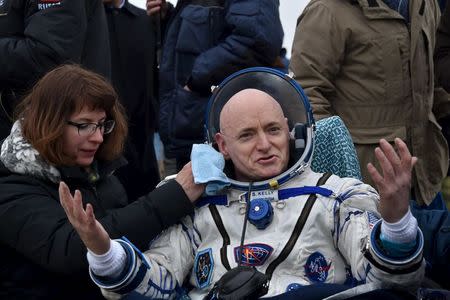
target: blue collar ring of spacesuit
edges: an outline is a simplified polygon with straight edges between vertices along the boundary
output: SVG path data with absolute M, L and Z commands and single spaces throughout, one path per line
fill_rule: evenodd
M 263 67 L 255 67 L 242 70 L 231 75 L 224 80 L 219 86 L 215 87 L 209 102 L 205 118 L 206 122 L 205 127 L 205 133 L 207 142 L 211 145 L 215 146 L 214 135 L 220 131 L 219 122 L 220 113 L 223 107 L 232 96 L 242 90 L 249 89 L 256 89 L 265 92 L 271 96 L 279 103 L 288 122 L 291 137 L 290 146 L 290 158 L 288 168 L 276 177 L 266 180 L 252 183 L 252 190 L 276 189 L 290 179 L 299 174 L 309 165 L 312 158 L 314 143 L 314 136 L 315 126 L 311 107 L 307 98 L 302 89 L 296 81 L 287 75 L 277 70 Z M 230 180 L 231 188 L 247 191 L 249 183 L 238 181 L 233 179 L 232 172 L 233 167 L 231 162 L 227 162 L 225 169 L 225 173 Z

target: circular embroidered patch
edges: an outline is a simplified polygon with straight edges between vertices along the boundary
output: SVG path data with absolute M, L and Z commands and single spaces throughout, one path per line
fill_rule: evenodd
M 311 282 L 316 283 L 322 283 L 326 281 L 331 264 L 327 264 L 326 258 L 319 252 L 313 252 L 308 258 L 304 267 L 306 276 Z

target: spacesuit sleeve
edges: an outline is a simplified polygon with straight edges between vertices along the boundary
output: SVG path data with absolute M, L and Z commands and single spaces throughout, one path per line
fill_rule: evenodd
M 182 223 L 171 227 L 150 244 L 149 250 L 144 253 L 140 252 L 136 247 L 127 241 L 119 240 L 127 255 L 127 263 L 121 274 L 114 278 L 97 276 L 90 271 L 91 278 L 102 290 L 103 295 L 108 299 L 116 299 L 121 297 L 130 293 L 137 293 L 153 299 L 168 299 L 174 296 L 181 286 L 185 278 L 191 269 L 193 264 L 195 248 L 199 241 L 199 237 L 195 233 L 193 226 L 192 217 L 186 217 Z
M 376 191 L 370 186 L 355 180 L 351 180 L 344 184 L 336 200 L 338 204 L 335 213 L 337 235 L 335 240 L 340 251 L 349 265 L 353 278 L 359 283 L 377 283 L 384 287 L 389 287 L 397 285 L 413 288 L 420 283 L 424 275 L 425 263 L 422 258 L 423 240 L 422 232 L 418 230 L 416 245 L 405 257 L 391 257 L 387 255 L 379 238 L 381 223 L 380 215 L 377 209 L 379 197 Z

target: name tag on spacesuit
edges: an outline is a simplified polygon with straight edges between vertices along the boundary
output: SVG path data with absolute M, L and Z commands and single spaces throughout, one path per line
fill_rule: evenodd
M 265 199 L 269 201 L 278 201 L 278 190 L 263 190 L 261 191 L 253 191 L 252 190 L 250 199 Z

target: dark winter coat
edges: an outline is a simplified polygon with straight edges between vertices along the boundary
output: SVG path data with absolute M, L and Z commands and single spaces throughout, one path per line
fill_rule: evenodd
M 97 163 L 98 176 L 97 180 L 78 167 L 54 167 L 44 162 L 35 149 L 20 137 L 20 131 L 14 126 L 14 135 L 4 141 L 0 158 L 0 253 L 2 260 L 0 267 L 0 299 L 102 299 L 99 290 L 89 279 L 85 247 L 69 222 L 59 201 L 58 185 L 61 180 L 67 183 L 73 193 L 76 188 L 81 191 L 84 204 L 91 203 L 96 217 L 112 238 L 126 237 L 142 249 L 146 249 L 150 241 L 165 228 L 173 224 L 183 216 L 193 212 L 193 207 L 181 187 L 174 180 L 127 206 L 127 199 L 124 189 L 112 172 L 122 164 L 121 160 Z
M 153 137 L 157 121 L 157 106 L 154 95 L 157 88 L 155 82 L 157 73 L 156 56 L 156 38 L 155 27 L 150 18 L 145 11 L 134 6 L 126 1 L 123 7 L 118 9 L 105 6 L 108 26 L 111 51 L 112 83 L 116 89 L 126 110 L 129 126 L 129 132 L 124 155 L 128 162 L 126 166 L 119 169 L 117 175 L 124 186 L 131 201 L 153 189 L 159 181 L 159 174 L 153 144 Z
M 217 85 L 229 75 L 243 68 L 258 66 L 271 66 L 275 60 L 281 48 L 283 33 L 278 10 L 279 0 L 179 0 L 167 28 L 163 45 L 160 67 L 160 102 L 159 131 L 165 147 L 165 153 L 167 157 L 189 157 L 192 144 L 204 141 L 204 116 L 211 90 L 211 86 Z M 183 89 L 186 84 L 192 91 Z
M 32 86 L 35 81 L 52 68 L 66 62 L 78 63 L 89 69 L 106 76 L 110 77 L 110 60 L 108 34 L 102 0 L 0 0 L 0 91 L 1 95 L 0 118 L 0 141 L 7 136 L 11 128 L 11 116 L 16 103 L 24 92 Z

